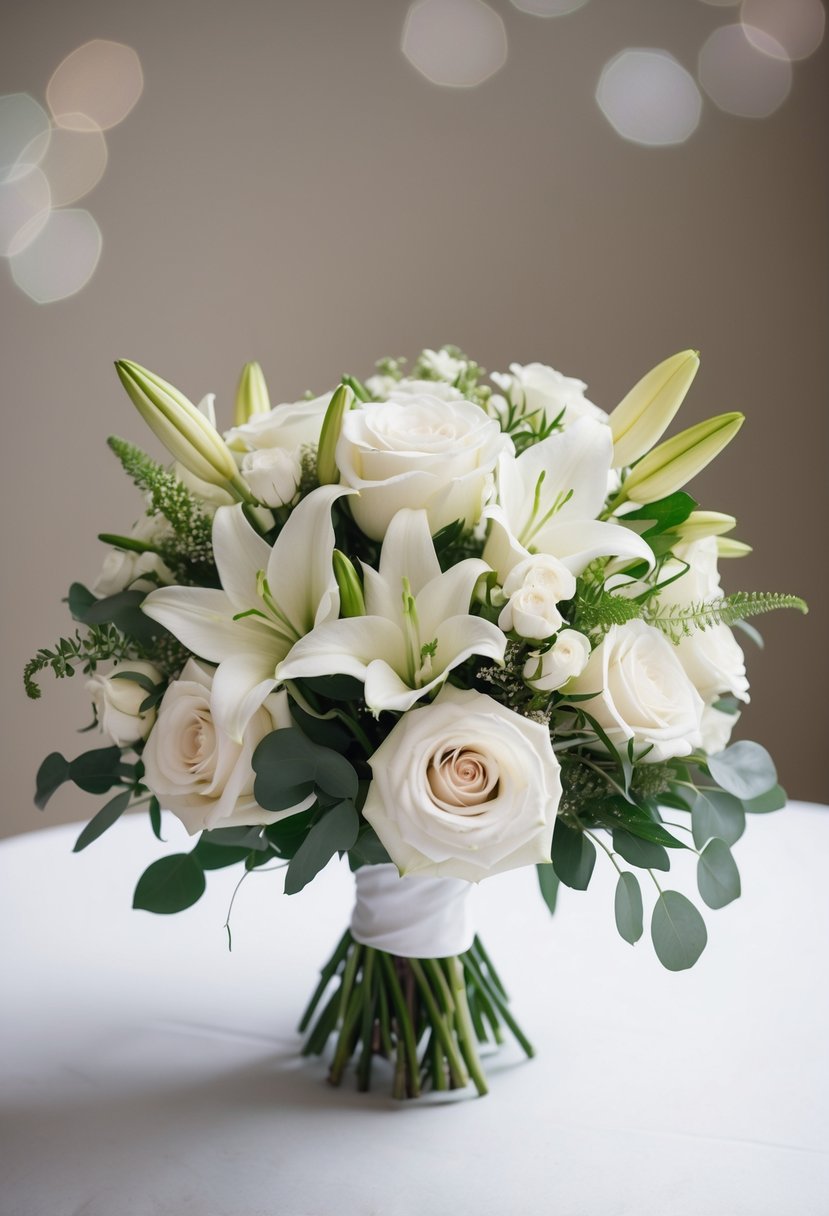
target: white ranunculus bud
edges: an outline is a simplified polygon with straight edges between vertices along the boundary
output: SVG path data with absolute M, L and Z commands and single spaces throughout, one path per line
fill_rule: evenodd
M 363 812 L 402 874 L 448 876 L 475 882 L 500 871 L 549 861 L 555 818 L 561 794 L 560 768 L 546 727 L 508 709 L 485 694 L 446 685 L 432 704 L 406 712 L 370 759 L 373 777 Z
M 637 619 L 620 626 L 612 626 L 598 647 L 593 651 L 583 673 L 569 683 L 568 693 L 591 695 L 589 700 L 579 702 L 604 730 L 613 744 L 623 749 L 631 739 L 638 753 L 650 748 L 643 758 L 647 762 L 657 762 L 688 754 L 701 744 L 701 719 L 704 706 L 702 699 L 684 670 L 675 648 L 657 628 Z
M 148 690 L 142 683 L 127 677 L 131 673 L 136 673 L 157 685 L 163 678 L 160 671 L 152 664 L 141 661 L 125 661 L 123 666 L 105 675 L 95 674 L 86 681 L 85 687 L 91 698 L 99 727 L 117 745 L 122 747 L 131 745 L 147 737 L 156 718 L 156 712 L 154 708 L 141 712 L 140 707 L 148 695 Z
M 302 469 L 300 461 L 295 453 L 283 448 L 276 447 L 268 449 L 262 449 L 246 453 L 243 458 L 241 468 L 243 476 L 260 502 L 271 508 L 275 508 L 290 505 L 296 497 L 302 476 Z
M 503 585 L 503 594 L 509 598 L 499 617 L 499 626 L 506 632 L 512 630 L 527 639 L 538 640 L 549 637 L 560 629 L 564 621 L 556 605 L 561 601 L 570 599 L 575 594 L 576 582 L 574 575 L 557 559 L 550 555 L 538 554 L 519 562 L 510 572 Z
M 523 676 L 526 682 L 538 691 L 547 692 L 555 691 L 583 672 L 589 660 L 591 649 L 589 639 L 577 630 L 563 629 L 558 634 L 552 647 L 541 653 L 536 652 L 530 655 L 523 669 Z

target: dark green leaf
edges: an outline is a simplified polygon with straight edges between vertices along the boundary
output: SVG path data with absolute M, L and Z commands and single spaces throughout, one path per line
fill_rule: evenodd
M 134 894 L 133 907 L 159 914 L 172 914 L 183 910 L 197 902 L 205 890 L 205 877 L 202 868 L 192 854 L 175 854 L 160 859 L 149 866 L 139 880 Z
M 113 798 L 93 817 L 80 834 L 73 848 L 73 852 L 80 852 L 101 835 L 116 822 L 127 808 L 132 796 L 132 790 L 126 790 Z
M 358 814 L 351 801 L 342 801 L 325 813 L 313 826 L 288 866 L 285 878 L 285 893 L 290 895 L 299 892 L 324 868 L 335 854 L 345 852 L 353 846 L 357 839 L 360 823 Z
M 358 789 L 358 776 L 352 765 L 338 752 L 315 743 L 297 728 L 284 728 L 275 731 L 264 738 L 255 750 L 252 763 L 256 774 L 254 795 L 259 805 L 269 810 L 283 810 L 294 805 L 316 789 L 339 799 L 354 799 Z
M 705 903 L 712 909 L 717 909 L 725 906 L 740 896 L 741 889 L 739 872 L 727 844 L 721 839 L 714 838 L 709 841 L 699 857 L 697 869 L 697 879 L 699 891 Z
M 308 678 L 297 681 L 297 685 L 300 691 L 307 687 L 315 694 L 320 696 L 329 701 L 352 701 L 362 699 L 363 695 L 363 683 L 353 677 L 342 675 L 330 675 L 318 677 Z
M 352 735 L 341 723 L 337 717 L 329 718 L 319 718 L 305 711 L 297 702 L 291 699 L 291 712 L 292 716 L 305 735 L 314 742 L 324 747 L 344 753 L 352 741 Z
M 211 841 L 208 834 L 203 832 L 191 854 L 196 860 L 203 870 L 221 869 L 245 860 L 252 853 L 249 848 L 216 843 Z M 262 856 L 265 861 L 269 860 L 267 853 L 263 852 L 258 856 Z
M 618 827 L 647 841 L 670 848 L 685 848 L 684 844 L 659 823 L 654 821 L 646 809 L 628 802 L 619 796 L 614 796 L 603 800 L 600 804 L 591 807 L 592 811 L 601 822 L 613 829 Z
M 743 801 L 755 798 L 770 791 L 777 784 L 777 775 L 773 760 L 765 748 L 754 742 L 740 740 L 723 751 L 707 757 L 707 765 L 714 780 L 725 790 Z
M 46 757 L 39 768 L 36 777 L 36 792 L 34 801 L 37 807 L 42 810 L 56 790 L 70 778 L 70 764 L 59 752 L 53 752 Z
M 362 865 L 389 864 L 391 859 L 373 828 L 364 823 L 361 828 L 356 842 L 349 851 L 349 864 L 353 871 Z
M 112 623 L 122 632 L 142 643 L 146 643 L 167 632 L 163 627 L 143 613 L 140 606 L 146 597 L 147 592 L 137 591 L 124 591 L 97 601 L 86 610 L 82 619 L 87 624 Z
M 200 839 L 216 845 L 233 848 L 238 847 L 246 851 L 253 850 L 267 851 L 268 847 L 267 841 L 263 837 L 262 827 L 255 826 L 241 826 L 215 829 L 202 833 Z
M 292 858 L 295 854 L 305 838 L 309 830 L 314 817 L 313 808 L 308 811 L 289 816 L 267 827 L 265 832 L 267 840 L 278 855 L 283 858 Z
M 679 892 L 669 890 L 662 892 L 654 907 L 651 924 L 651 934 L 654 947 L 660 962 L 669 970 L 678 971 L 692 967 L 700 956 L 707 942 L 707 933 L 704 922 L 699 912 L 689 900 Z
M 112 679 L 129 680 L 137 684 L 145 691 L 149 693 L 155 692 L 158 686 L 145 674 L 125 667 L 110 674 Z
M 553 867 L 558 878 L 569 887 L 579 890 L 586 890 L 591 879 L 596 857 L 596 850 L 591 840 L 582 832 L 568 826 L 561 818 L 556 818 L 552 844 L 552 857 Z
M 630 872 L 623 872 L 619 876 L 615 894 L 615 918 L 618 931 L 626 942 L 634 944 L 641 938 L 643 931 L 643 906 L 640 886 L 636 876 Z
M 698 849 L 702 849 L 708 840 L 715 837 L 721 839 L 730 845 L 736 842 L 741 836 L 745 828 L 745 814 L 742 803 L 732 795 L 719 790 L 698 791 L 692 810 L 692 828 L 694 843 Z
M 546 905 L 552 915 L 555 911 L 560 881 L 551 864 L 538 864 L 536 868 L 540 891 Z
M 71 762 L 69 766 L 70 779 L 80 788 L 86 792 L 94 794 L 105 793 L 120 780 L 121 749 L 117 745 L 85 752 Z
M 671 791 L 665 791 L 658 794 L 658 801 L 660 805 L 667 808 L 679 810 L 686 813 L 691 809 L 688 800 L 682 796 Z
M 73 582 L 70 587 L 66 601 L 73 619 L 81 622 L 85 621 L 87 612 L 97 601 L 95 595 L 79 582 Z
M 156 838 L 161 841 L 162 840 L 161 831 L 161 809 L 160 804 L 157 798 L 153 796 L 150 800 L 148 808 L 152 831 Z
M 786 792 L 781 786 L 776 785 L 771 789 L 757 797 L 749 799 L 744 802 L 744 809 L 751 813 L 767 813 L 783 809 L 788 801 Z
M 680 490 L 666 497 L 624 514 L 624 520 L 651 521 L 651 527 L 645 529 L 643 535 L 648 536 L 652 533 L 659 533 L 676 526 L 685 521 L 698 504 L 690 495 Z
M 663 846 L 634 835 L 627 831 L 618 828 L 613 830 L 613 849 L 622 857 L 631 864 L 644 869 L 655 869 L 661 871 L 670 871 L 669 855 Z

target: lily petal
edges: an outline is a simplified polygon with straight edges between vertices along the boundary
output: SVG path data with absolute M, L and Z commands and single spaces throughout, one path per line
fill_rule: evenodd
M 381 553 L 379 571 L 381 578 L 392 587 L 402 589 L 403 577 L 408 579 L 412 593 L 416 596 L 425 585 L 440 575 L 441 571 L 432 540 L 426 511 L 403 508 L 396 513 L 388 526 Z
M 335 616 L 339 609 L 339 595 L 332 562 L 335 540 L 331 517 L 332 504 L 341 496 L 355 492 L 346 486 L 326 485 L 314 490 L 295 508 L 274 544 L 267 566 L 267 574 L 272 594 L 300 637 L 313 629 L 314 625 Z
M 489 572 L 491 568 L 483 559 L 469 558 L 460 562 L 445 572 L 431 579 L 416 596 L 416 606 L 422 638 L 431 640 L 443 622 L 450 618 L 468 613 L 473 592 L 478 579 Z
M 245 519 L 241 505 L 219 507 L 214 517 L 212 540 L 215 559 L 223 589 L 233 604 L 236 611 L 245 611 L 258 602 L 257 581 L 258 572 L 267 569 L 271 548 Z
M 482 618 L 459 615 L 443 621 L 436 631 L 437 639 L 435 660 L 442 671 L 447 672 L 473 655 L 489 657 L 498 663 L 503 663 L 507 639 L 503 631 L 494 624 Z
M 275 665 L 273 658 L 261 653 L 257 654 L 236 654 L 222 661 L 216 671 L 213 682 L 211 701 L 211 712 L 219 727 L 238 743 L 242 742 L 245 730 L 252 716 L 262 705 L 277 683 L 274 673 Z
M 280 681 L 332 674 L 350 675 L 364 681 L 369 664 L 380 657 L 394 667 L 405 665 L 406 659 L 404 639 L 400 630 L 391 622 L 381 617 L 365 616 L 326 622 L 318 626 L 296 643 L 284 661 L 277 668 L 276 674 Z
M 643 560 L 647 562 L 649 569 L 653 567 L 654 557 L 652 550 L 640 536 L 631 530 L 617 524 L 589 519 L 555 520 L 541 530 L 535 540 L 535 548 L 540 552 L 551 554 L 556 557 L 576 575 L 581 574 L 588 564 L 597 557 L 609 556 Z
M 262 655 L 273 654 L 275 663 L 285 652 L 276 633 L 265 624 L 252 617 L 234 621 L 235 606 L 224 591 L 208 588 L 164 587 L 150 593 L 142 603 L 142 611 L 169 630 L 181 643 L 195 654 L 210 662 L 217 663 L 235 654 Z

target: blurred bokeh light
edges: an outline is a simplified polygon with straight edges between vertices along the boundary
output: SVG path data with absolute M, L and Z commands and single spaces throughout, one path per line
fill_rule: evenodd
M 501 68 L 507 58 L 507 40 L 504 24 L 500 16 L 482 0 L 418 0 L 409 8 L 404 27 L 401 46 L 404 55 L 413 66 L 432 83 L 455 88 L 471 88 L 481 84 Z
M 120 123 L 137 103 L 143 89 L 143 73 L 138 55 L 132 48 L 118 42 L 96 39 L 77 48 L 63 60 L 53 74 L 47 87 L 46 98 L 56 124 L 75 129 L 72 125 L 79 114 L 91 120 L 103 131 Z
M 51 126 L 47 113 L 32 97 L 23 92 L 0 96 L 0 181 L 4 180 L 15 167 L 24 149 L 40 136 L 48 136 Z
M 564 16 L 583 7 L 589 0 L 512 0 L 513 5 L 521 11 L 534 16 L 547 17 Z
M 44 227 L 25 249 L 10 259 L 13 281 L 34 301 L 41 304 L 53 302 L 75 294 L 89 281 L 98 263 L 102 246 L 101 231 L 89 211 L 79 209 L 52 210 Z
M 7 257 L 19 252 L 36 237 L 48 220 L 51 204 L 51 197 L 48 179 L 39 167 L 35 166 L 25 169 L 12 170 L 0 183 L 0 255 Z
M 783 52 L 782 57 L 795 60 L 807 58 L 818 48 L 824 36 L 825 24 L 825 11 L 821 0 L 743 0 L 740 12 L 748 40 L 766 54 L 775 54 L 764 44 L 763 35 L 770 36 L 774 44 L 779 44 Z
M 698 126 L 702 107 L 702 98 L 693 78 L 674 57 L 664 50 L 637 48 L 624 50 L 610 61 L 603 69 L 596 92 L 597 102 L 608 120 L 619 134 L 629 141 L 651 146 L 677 145 L 688 139 Z
M 107 148 L 105 139 L 99 127 L 90 119 L 80 114 L 67 116 L 71 125 L 60 125 L 35 137 L 22 152 L 19 158 L 21 165 L 39 165 L 49 181 L 52 207 L 59 207 L 75 202 L 91 191 L 103 175 L 107 161 Z
M 763 31 L 754 30 L 752 40 L 748 40 L 746 27 L 741 24 L 733 24 L 715 29 L 703 46 L 699 57 L 698 74 L 701 85 L 712 100 L 720 109 L 737 116 L 751 118 L 766 118 L 780 107 L 790 92 L 792 81 L 792 67 L 781 44 Z

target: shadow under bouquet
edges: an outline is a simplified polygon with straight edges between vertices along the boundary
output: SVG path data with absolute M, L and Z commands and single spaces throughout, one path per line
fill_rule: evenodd
M 115 364 L 127 394 L 176 462 L 168 468 L 119 438 L 108 444 L 145 497 L 146 511 L 128 535 L 102 534 L 110 550 L 92 590 L 75 582 L 67 599 L 77 630 L 27 664 L 27 692 L 38 697 L 37 673 L 85 673 L 97 723 L 110 742 L 70 760 L 52 752 L 38 771 L 36 803 L 41 807 L 65 781 L 107 799 L 76 840 L 85 849 L 132 806 L 144 806 L 159 838 L 162 812 L 176 814 L 195 839 L 193 849 L 156 860 L 138 880 L 133 905 L 157 914 L 179 912 L 201 898 L 209 871 L 228 866 L 278 868 L 289 897 L 318 876 L 335 856 L 346 858 L 357 879 L 355 910 L 301 1021 L 306 1053 L 328 1054 L 334 1084 L 354 1060 L 359 1088 L 368 1089 L 377 1056 L 390 1060 L 394 1095 L 413 1098 L 425 1089 L 487 1088 L 478 1048 L 510 1035 L 533 1054 L 467 908 L 470 885 L 507 868 L 531 867 L 552 912 L 559 883 L 586 890 L 599 850 L 618 872 L 614 917 L 621 937 L 633 944 L 644 934 L 643 879 L 654 889 L 649 931 L 657 956 L 672 971 L 693 966 L 707 942 L 697 906 L 664 882 L 675 852 L 695 852 L 700 899 L 711 909 L 737 898 L 741 885 L 731 849 L 744 830 L 747 812 L 776 811 L 786 802 L 769 755 L 755 742 L 728 743 L 749 687 L 733 626 L 752 636 L 747 616 L 805 604 L 791 595 L 722 592 L 717 559 L 742 556 L 747 546 L 731 538 L 733 517 L 701 509 L 683 487 L 735 437 L 744 418 L 726 413 L 662 439 L 697 372 L 697 353 L 684 351 L 647 372 L 609 416 L 586 398 L 584 384 L 537 363 L 490 377 L 455 347 L 423 352 L 407 376 L 400 360 L 384 360 L 365 384 L 349 376 L 323 396 L 271 408 L 260 367 L 249 363 L 242 373 L 231 430 L 217 430 L 212 396 L 196 406 L 168 382 L 129 361 Z

